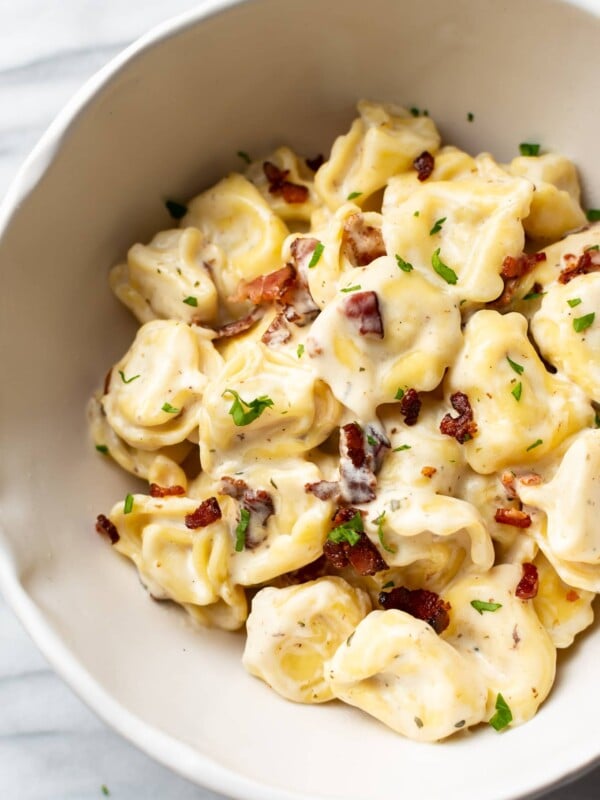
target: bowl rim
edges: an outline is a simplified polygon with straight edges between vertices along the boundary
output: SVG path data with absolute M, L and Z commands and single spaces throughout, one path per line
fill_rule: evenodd
M 126 740 L 167 768 L 196 784 L 238 800 L 332 800 L 322 795 L 309 795 L 269 785 L 241 775 L 204 754 L 199 750 L 149 724 L 128 710 L 97 682 L 45 619 L 43 614 L 21 584 L 18 566 L 6 544 L 6 539 L 0 535 L 0 592 L 27 632 L 55 672 L 102 721 Z M 100 92 L 128 66 L 152 47 L 182 33 L 205 20 L 223 14 L 252 0 L 205 0 L 202 5 L 188 10 L 155 25 L 112 58 L 80 87 L 58 113 L 19 168 L 0 204 L 0 241 L 6 232 L 13 217 L 39 183 L 68 137 L 72 127 Z M 570 783 L 600 764 L 600 751 L 574 767 L 568 768 L 542 785 L 531 788 L 522 785 L 517 794 L 497 796 L 497 800 L 532 800 L 557 787 Z M 552 0 L 562 5 L 572 6 L 600 17 L 600 0 Z M 0 518 L 0 533 L 6 529 Z

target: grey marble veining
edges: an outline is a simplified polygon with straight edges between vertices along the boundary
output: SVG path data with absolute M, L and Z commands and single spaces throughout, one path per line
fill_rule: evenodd
M 4 602 L 0 598 L 0 796 L 5 800 L 96 800 L 104 797 L 103 784 L 115 800 L 220 800 L 217 795 L 194 786 L 160 766 L 111 731 L 56 677 Z M 0 198 L 5 192 L 15 172 L 52 118 L 83 82 L 137 36 L 165 18 L 203 3 L 184 0 L 73 0 L 0 0 Z M 600 796 L 600 767 L 582 779 L 544 796 L 544 800 L 598 800 Z

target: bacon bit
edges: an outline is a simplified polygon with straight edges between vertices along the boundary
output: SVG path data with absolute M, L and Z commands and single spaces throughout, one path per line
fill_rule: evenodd
M 260 527 L 264 528 L 270 516 L 275 512 L 273 500 L 268 491 L 251 489 L 245 481 L 226 476 L 221 479 L 221 492 L 239 501 L 243 507 L 252 515 L 253 529 Z M 252 549 L 260 544 L 264 539 L 266 534 L 258 538 L 255 530 L 248 532 L 246 538 L 246 549 Z
M 250 281 L 242 281 L 238 287 L 235 295 L 230 298 L 233 302 L 241 302 L 247 299 L 255 305 L 277 301 L 284 302 L 287 295 L 294 287 L 296 283 L 296 270 L 292 264 L 288 264 L 280 269 L 265 275 L 261 275 Z
M 421 474 L 425 477 L 429 478 L 434 477 L 432 476 L 436 474 L 437 470 L 438 469 L 432 466 L 424 466 L 421 470 Z
M 322 480 L 314 483 L 306 483 L 304 487 L 306 493 L 310 493 L 319 499 L 323 501 L 331 499 L 338 499 L 340 492 L 339 482 L 326 481 Z
M 519 480 L 523 485 L 527 486 L 536 485 L 540 485 L 542 482 L 542 478 L 539 474 L 535 473 L 529 473 L 531 474 L 524 475 L 519 478 Z
M 515 486 L 515 476 L 513 472 L 509 471 L 504 471 L 501 477 L 501 481 L 505 489 L 508 500 L 513 500 L 517 498 L 517 494 Z
M 380 604 L 385 610 L 396 609 L 406 612 L 416 618 L 426 622 L 439 634 L 449 626 L 449 611 L 451 607 L 449 603 L 442 600 L 438 594 L 424 589 L 410 590 L 404 587 L 397 587 L 388 592 L 381 592 L 378 599 Z
M 108 537 L 112 545 L 116 544 L 120 538 L 117 528 L 105 515 L 101 514 L 97 516 L 95 527 L 96 531 L 100 534 Z
M 203 501 L 192 513 L 185 515 L 184 521 L 187 528 L 192 529 L 196 529 L 208 526 L 222 517 L 221 509 L 217 500 L 214 496 Z
M 522 566 L 523 570 L 523 575 L 516 588 L 515 594 L 518 598 L 524 600 L 533 599 L 538 593 L 539 580 L 537 568 L 534 564 L 525 562 Z
M 422 402 L 418 393 L 414 388 L 411 388 L 406 391 L 401 400 L 400 407 L 400 411 L 404 418 L 405 424 L 409 426 L 415 425 L 418 420 L 418 418 L 422 404 Z
M 282 196 L 285 202 L 289 204 L 300 204 L 306 202 L 309 196 L 309 191 L 307 187 L 303 185 L 293 183 L 287 180 L 289 174 L 289 170 L 281 170 L 271 162 L 267 161 L 263 163 L 263 171 L 269 183 L 269 192 L 274 195 Z
M 376 480 L 374 472 L 374 460 L 372 454 L 367 450 L 365 433 L 357 423 L 349 423 L 341 428 L 340 433 L 340 494 L 345 501 L 351 503 L 359 503 L 368 502 L 375 499 L 375 492 Z
M 336 543 L 328 539 L 324 545 L 324 554 L 327 560 L 337 569 L 342 569 L 349 565 L 360 575 L 372 575 L 388 567 L 375 546 L 363 531 L 355 545 L 351 545 L 347 542 Z M 349 507 L 338 508 L 332 520 L 333 529 L 352 520 L 359 511 L 355 508 Z
M 110 385 L 112 374 L 112 367 L 111 367 L 106 374 L 104 381 L 103 390 L 103 395 L 105 395 L 109 393 L 110 389 Z
M 567 593 L 565 597 L 568 602 L 575 602 L 579 600 L 580 596 L 575 590 L 571 589 Z
M 530 527 L 532 521 L 530 515 L 516 508 L 497 508 L 494 518 L 497 523 L 509 525 L 520 528 L 526 528 Z
M 506 256 L 503 262 L 500 274 L 504 281 L 504 289 L 500 296 L 491 305 L 499 307 L 503 307 L 507 305 L 511 302 L 520 279 L 533 270 L 538 263 L 545 261 L 547 257 L 545 253 L 542 252 L 533 254 L 523 254 L 518 257 Z
M 265 315 L 263 308 L 254 308 L 247 316 L 227 324 L 215 330 L 215 340 L 223 338 L 229 338 L 240 334 L 248 330 Z
M 349 320 L 358 321 L 358 331 L 360 335 L 376 337 L 382 339 L 384 334 L 383 327 L 383 323 L 380 311 L 377 293 L 373 291 L 352 293 L 342 304 L 340 308 L 341 313 L 345 314 Z
M 185 488 L 179 485 L 174 485 L 167 487 L 162 487 L 155 483 L 151 483 L 149 491 L 151 497 L 158 498 L 169 496 L 178 496 L 185 495 Z
M 319 558 L 305 566 L 281 575 L 277 580 L 277 584 L 283 587 L 305 583 L 326 575 L 327 565 L 327 560 L 323 554 Z
M 375 473 L 379 472 L 386 454 L 391 448 L 391 444 L 385 433 L 374 425 L 370 423 L 365 426 L 366 442 L 366 447 L 367 455 L 372 457 L 373 461 L 373 469 Z
M 309 169 L 310 169 L 314 172 L 317 172 L 324 162 L 324 156 L 321 154 L 319 154 L 313 158 L 306 158 L 305 162 Z
M 381 231 L 380 229 L 365 223 L 362 213 L 356 213 L 349 216 L 345 221 L 342 234 L 342 253 L 354 267 L 366 266 L 377 258 L 386 255 L 386 251 Z
M 283 313 L 280 313 L 275 317 L 261 337 L 261 341 L 270 347 L 277 347 L 289 341 L 292 335 Z
M 427 151 L 423 151 L 420 155 L 415 158 L 413 162 L 413 166 L 417 171 L 417 176 L 419 181 L 422 182 L 431 176 L 435 165 L 435 161 L 433 155 Z
M 311 237 L 306 237 L 298 236 L 292 243 L 290 248 L 291 254 L 291 262 L 303 279 L 306 280 L 308 265 L 316 247 L 320 241 Z
M 468 396 L 461 392 L 456 392 L 450 396 L 451 405 L 458 414 L 458 417 L 452 417 L 451 414 L 446 414 L 440 424 L 440 429 L 441 433 L 453 437 L 462 445 L 473 437 L 477 431 L 477 426 L 473 419 L 473 413 Z
M 568 283 L 574 278 L 581 275 L 585 275 L 600 270 L 600 252 L 596 250 L 586 250 L 580 255 L 578 259 L 572 254 L 568 254 L 564 256 L 567 265 L 561 272 L 558 278 L 558 282 L 563 285 Z

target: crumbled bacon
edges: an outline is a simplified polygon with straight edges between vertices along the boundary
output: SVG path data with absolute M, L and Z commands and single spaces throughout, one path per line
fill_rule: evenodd
M 304 487 L 306 493 L 310 493 L 319 499 L 325 501 L 331 499 L 339 499 L 340 489 L 339 482 L 335 481 L 328 481 L 322 480 L 314 483 L 306 483 Z
M 270 516 L 275 512 L 273 500 L 271 494 L 263 489 L 255 490 L 249 487 L 245 481 L 226 476 L 221 479 L 221 492 L 239 501 L 243 507 L 251 514 L 252 528 L 246 535 L 246 548 L 251 549 L 257 546 L 264 540 L 266 533 L 262 535 L 258 534 L 256 528 L 264 528 Z
M 534 598 L 538 594 L 539 581 L 538 572 L 536 567 L 534 564 L 525 562 L 522 566 L 523 574 L 516 588 L 515 593 L 519 599 L 526 600 Z
M 413 162 L 413 166 L 417 171 L 417 176 L 419 181 L 422 182 L 429 178 L 434 170 L 435 162 L 433 155 L 427 151 L 423 151 L 420 155 L 415 158 Z
M 292 334 L 287 324 L 284 314 L 280 312 L 272 321 L 269 326 L 263 334 L 261 340 L 263 343 L 271 347 L 277 347 L 289 341 L 292 335 Z
M 238 335 L 248 330 L 265 315 L 263 308 L 254 308 L 247 316 L 229 323 L 215 330 L 215 339 L 228 338 Z
M 155 483 L 150 484 L 149 492 L 152 497 L 159 498 L 170 496 L 180 496 L 185 495 L 185 488 L 179 485 L 174 485 L 166 487 L 163 487 Z
M 439 634 L 449 626 L 449 616 L 450 604 L 442 600 L 437 593 L 422 589 L 411 590 L 404 587 L 397 587 L 388 592 L 381 592 L 378 599 L 380 604 L 385 610 L 398 609 L 426 622 Z
M 192 529 L 196 529 L 208 526 L 222 517 L 221 509 L 217 500 L 214 496 L 203 501 L 192 513 L 185 515 L 184 521 L 187 528 Z
M 321 154 L 319 154 L 313 158 L 306 158 L 305 162 L 309 169 L 310 169 L 314 172 L 317 172 L 324 162 L 324 156 Z
M 499 307 L 503 307 L 509 304 L 512 300 L 520 279 L 533 270 L 538 263 L 545 261 L 548 256 L 543 252 L 532 254 L 522 254 L 518 257 L 506 256 L 503 262 L 500 274 L 504 282 L 504 289 L 500 296 L 496 299 L 492 305 Z
M 108 537 L 112 545 L 116 544 L 120 538 L 117 528 L 105 515 L 101 514 L 97 516 L 95 527 L 97 532 Z
M 580 599 L 580 595 L 574 590 L 570 589 L 567 593 L 565 597 L 568 602 L 575 602 Z
M 291 262 L 303 279 L 306 279 L 307 269 L 315 249 L 320 240 L 310 237 L 298 236 L 292 243 L 290 248 L 291 254 Z
M 564 285 L 577 276 L 589 274 L 600 270 L 600 251 L 587 249 L 577 258 L 572 254 L 566 254 L 564 257 L 567 265 L 561 272 L 558 278 L 558 282 Z
M 422 402 L 418 393 L 414 388 L 409 388 L 404 394 L 401 400 L 400 407 L 400 411 L 404 418 L 405 424 L 409 426 L 415 425 L 418 420 L 418 418 L 422 404 Z
M 495 513 L 494 518 L 497 523 L 509 525 L 520 528 L 529 528 L 532 522 L 531 517 L 526 513 L 516 508 L 498 508 Z
M 421 470 L 421 474 L 425 477 L 429 478 L 434 477 L 432 476 L 436 474 L 437 470 L 438 469 L 432 466 L 424 466 Z
M 350 423 L 340 428 L 340 495 L 346 502 L 353 503 L 369 502 L 375 498 L 375 492 L 376 480 L 374 472 L 374 461 L 373 456 L 367 449 L 367 443 L 365 433 L 357 423 Z
M 305 566 L 281 575 L 275 580 L 278 586 L 283 587 L 305 583 L 316 579 L 326 575 L 327 565 L 327 560 L 323 554 L 319 558 Z
M 292 264 L 288 264 L 280 269 L 265 275 L 260 275 L 249 281 L 242 281 L 238 287 L 235 295 L 230 298 L 235 302 L 241 302 L 247 299 L 255 305 L 269 303 L 277 301 L 286 302 L 286 297 L 296 284 L 296 270 Z
M 373 463 L 373 468 L 374 472 L 378 472 L 382 465 L 385 456 L 391 448 L 391 444 L 388 438 L 384 432 L 373 424 L 370 423 L 365 426 L 366 444 L 366 450 L 368 455 L 372 457 Z
M 263 171 L 269 183 L 269 192 L 274 195 L 282 196 L 285 202 L 289 204 L 300 204 L 306 202 L 309 196 L 309 191 L 307 187 L 303 185 L 293 183 L 287 180 L 289 174 L 289 170 L 282 170 L 271 162 L 267 161 L 263 163 Z
M 535 473 L 530 473 L 519 477 L 519 482 L 526 486 L 536 485 L 540 485 L 542 482 L 542 478 L 539 474 Z
M 345 541 L 337 543 L 328 539 L 324 546 L 324 554 L 327 560 L 337 569 L 342 569 L 349 565 L 360 575 L 371 575 L 388 568 L 380 553 L 364 532 L 361 531 L 359 540 L 353 545 Z M 359 512 L 356 508 L 348 507 L 343 507 L 338 509 L 332 520 L 333 528 L 349 523 Z
M 380 311 L 377 293 L 373 291 L 366 291 L 362 292 L 356 292 L 347 297 L 340 307 L 340 311 L 351 320 L 358 324 L 358 331 L 360 335 L 377 337 L 381 339 L 384 335 L 383 323 Z
M 451 405 L 458 414 L 458 417 L 452 417 L 449 413 L 445 415 L 440 424 L 440 429 L 441 433 L 455 438 L 459 443 L 463 444 L 474 436 L 477 431 L 477 426 L 473 418 L 473 413 L 468 396 L 461 392 L 456 392 L 450 396 Z
M 366 266 L 377 258 L 387 255 L 380 228 L 365 224 L 363 213 L 356 213 L 349 216 L 345 221 L 342 234 L 342 253 L 354 267 Z
M 509 471 L 502 472 L 501 481 L 506 492 L 507 497 L 509 500 L 513 500 L 517 498 L 517 494 L 515 486 L 515 476 L 513 472 Z

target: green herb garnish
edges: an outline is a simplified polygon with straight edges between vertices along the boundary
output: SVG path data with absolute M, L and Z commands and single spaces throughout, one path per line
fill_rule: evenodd
M 101 787 L 101 791 L 104 796 L 110 796 L 110 792 L 106 785 L 103 784 Z
M 237 151 L 237 156 L 242 159 L 242 160 L 248 164 L 252 163 L 251 162 L 251 158 L 247 152 L 242 150 L 238 150 L 240 151 Z
M 419 217 L 420 215 L 420 211 L 418 210 L 416 210 L 413 214 L 414 217 Z
M 404 396 L 405 392 L 402 388 L 398 388 L 394 397 L 394 399 L 399 400 L 401 400 Z
M 318 242 L 313 253 L 311 258 L 308 264 L 308 268 L 314 268 L 319 261 L 324 250 L 324 246 L 322 242 Z
M 524 367 L 521 365 L 515 362 L 509 357 L 507 355 L 507 360 L 512 369 L 519 375 L 521 375 L 524 371 Z
M 300 343 L 297 348 L 297 358 L 301 358 L 304 353 L 305 349 L 305 345 L 301 343 Z
M 439 232 L 442 228 L 443 223 L 448 219 L 444 217 L 437 220 L 436 221 L 433 226 L 430 230 L 429 235 L 433 235 Z
M 575 298 L 567 300 L 568 305 L 573 308 L 574 307 L 578 306 L 582 302 L 581 298 Z
M 247 509 L 242 507 L 240 510 L 240 519 L 236 527 L 235 534 L 236 538 L 235 549 L 236 552 L 240 552 L 245 549 L 246 541 L 246 533 L 249 526 L 250 518 L 250 513 Z
M 415 107 L 411 107 L 409 110 L 413 117 L 417 117 L 420 115 L 420 111 L 419 108 Z
M 368 444 L 372 446 L 376 446 L 378 445 L 378 441 L 373 437 L 371 435 L 367 435 L 367 440 Z
M 534 143 L 529 143 L 525 142 L 520 144 L 519 147 L 520 154 L 523 156 L 538 156 L 540 149 L 540 144 Z
M 338 543 L 346 542 L 353 546 L 359 541 L 364 530 L 362 518 L 358 511 L 352 519 L 331 530 L 328 536 L 328 540 Z
M 109 449 L 106 445 L 102 445 L 96 444 L 95 449 L 99 452 L 103 454 L 107 454 L 109 453 Z
M 540 292 L 532 291 L 528 293 L 521 299 L 526 300 L 531 300 L 538 299 L 545 295 L 547 293 L 545 292 Z
M 522 394 L 522 383 L 520 382 L 519 381 L 511 391 L 511 393 L 514 397 L 517 402 L 521 400 L 520 399 Z
M 526 448 L 526 451 L 530 451 L 534 449 L 543 444 L 543 440 L 542 439 L 538 439 Z
M 600 209 L 588 209 L 586 212 L 586 216 L 588 221 L 592 222 L 596 221 L 600 221 Z
M 342 288 L 340 291 L 343 293 L 347 293 L 356 291 L 361 289 L 361 285 L 353 285 L 353 286 Z
M 495 705 L 496 712 L 489 721 L 489 723 L 497 732 L 507 727 L 513 719 L 512 713 L 501 693 L 498 693 Z
M 119 370 L 119 374 L 122 380 L 125 384 L 128 384 L 134 381 L 140 377 L 140 373 L 130 378 L 126 378 L 123 370 Z
M 361 196 L 363 192 L 353 191 L 347 196 L 347 200 L 350 201 L 355 199 Z
M 392 588 L 396 585 L 395 584 L 393 580 L 391 580 L 387 582 L 380 588 L 385 589 Z
M 399 452 L 411 449 L 411 446 L 407 444 L 403 444 L 396 448 L 394 448 L 392 452 Z
M 472 600 L 470 603 L 473 608 L 481 615 L 483 615 L 483 612 L 494 612 L 503 606 L 502 604 L 477 600 Z
M 454 271 L 443 262 L 440 256 L 440 247 L 432 255 L 432 265 L 434 270 L 438 274 L 449 284 L 453 285 L 457 283 L 458 277 Z
M 127 494 L 124 502 L 124 506 L 123 513 L 128 514 L 132 512 L 134 502 L 134 498 L 132 494 Z
M 227 388 L 222 396 L 231 395 L 234 399 L 228 413 L 231 415 L 236 426 L 244 426 L 249 424 L 261 416 L 265 409 L 273 406 L 274 404 L 272 399 L 265 395 L 259 397 L 249 402 L 244 401 L 236 391 Z M 244 406 L 249 410 L 244 411 Z
M 187 296 L 182 302 L 186 304 L 193 307 L 197 307 L 198 305 L 198 301 L 196 297 L 192 296 Z
M 401 270 L 405 272 L 409 272 L 413 270 L 413 265 L 403 259 L 398 255 L 395 256 L 397 265 Z
M 474 120 L 474 115 L 472 112 L 468 112 L 467 116 L 467 120 L 470 122 L 473 122 Z
M 161 408 L 164 412 L 172 414 L 176 414 L 180 413 L 181 408 L 177 408 L 173 406 L 169 403 L 165 402 Z
M 588 246 L 590 247 L 585 248 L 585 252 L 596 251 L 600 251 L 600 245 L 596 244 L 597 245 Z
M 573 319 L 573 327 L 576 332 L 581 332 L 585 330 L 590 327 L 593 323 L 595 319 L 595 312 L 592 312 L 581 317 Z
M 384 536 L 384 532 L 383 527 L 386 514 L 385 510 L 373 521 L 377 526 L 377 531 L 379 540 L 384 550 L 390 553 L 396 553 L 397 549 L 388 545 L 385 541 Z
M 188 211 L 187 206 L 176 201 L 172 200 L 166 200 L 165 205 L 170 215 L 173 219 L 178 220 L 184 217 Z

